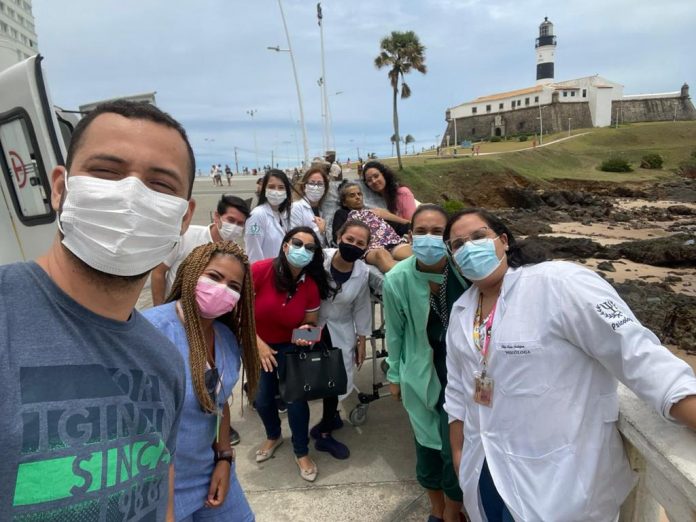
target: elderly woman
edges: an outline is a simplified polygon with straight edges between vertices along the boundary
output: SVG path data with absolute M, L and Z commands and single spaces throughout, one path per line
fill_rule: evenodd
M 338 242 L 337 233 L 348 219 L 364 222 L 369 227 L 371 234 L 371 238 L 368 251 L 365 258 L 366 263 L 377 266 L 384 273 L 388 272 L 398 261 L 411 256 L 412 252 L 411 247 L 405 238 L 400 236 L 389 223 L 380 217 L 378 209 L 367 209 L 364 205 L 362 190 L 358 184 L 349 182 L 342 185 L 339 190 L 340 207 L 335 212 L 332 225 L 332 229 L 334 233 L 334 240 Z
M 497 520 L 611 521 L 617 518 L 621 504 L 635 484 L 616 424 L 618 417 L 617 380 L 621 380 L 669 421 L 677 421 L 696 429 L 696 378 L 690 367 L 662 346 L 656 336 L 642 325 L 609 283 L 590 270 L 576 264 L 559 261 L 535 263 L 524 255 L 507 227 L 498 218 L 481 209 L 467 209 L 451 218 L 444 233 L 445 243 L 462 274 L 474 283 L 453 306 L 447 336 L 447 383 L 445 409 L 449 415 L 451 446 L 467 513 L 473 522 Z

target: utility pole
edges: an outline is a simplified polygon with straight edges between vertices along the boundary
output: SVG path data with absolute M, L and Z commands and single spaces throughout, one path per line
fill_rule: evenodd
M 568 137 L 572 136 L 571 135 L 571 122 L 572 118 L 569 117 L 568 120 Z
M 239 168 L 238 159 L 237 148 L 235 145 L 234 149 L 235 163 L 235 173 L 238 174 L 239 174 Z
M 288 52 L 290 56 L 298 99 L 299 111 L 303 137 L 304 157 L 305 164 L 309 165 L 309 149 L 306 129 L 301 92 L 295 63 L 294 55 L 292 49 L 291 42 L 285 18 L 281 0 L 278 0 L 278 4 L 282 20 L 288 46 L 287 52 Z M 282 50 L 278 47 L 274 48 L 270 47 L 268 48 L 279 52 Z
M 259 168 L 258 151 L 256 129 L 254 121 L 254 115 L 259 111 L 252 109 L 245 112 L 251 117 L 253 130 L 254 147 L 255 153 L 255 167 L 258 171 Z
M 272 148 L 271 153 L 271 168 L 275 168 L 274 155 L 274 151 Z
M 322 109 L 322 114 L 324 121 L 323 130 L 325 150 L 333 149 L 331 141 L 329 99 L 328 100 L 325 64 L 324 44 L 323 21 L 323 14 L 321 6 L 321 3 L 317 3 L 317 17 L 320 30 L 321 71 L 321 78 L 319 84 L 321 89 Z

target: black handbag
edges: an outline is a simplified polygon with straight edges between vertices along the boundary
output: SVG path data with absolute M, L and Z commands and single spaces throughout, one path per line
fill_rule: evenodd
M 285 364 L 279 367 L 279 389 L 281 397 L 286 403 L 298 401 L 307 401 L 345 394 L 347 389 L 347 378 L 342 351 L 338 348 L 329 346 L 319 342 L 312 350 L 300 348 L 285 353 Z

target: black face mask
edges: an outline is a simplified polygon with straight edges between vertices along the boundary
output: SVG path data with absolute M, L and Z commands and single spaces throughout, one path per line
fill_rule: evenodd
M 341 257 L 347 262 L 352 263 L 361 258 L 365 254 L 366 250 L 351 244 L 345 242 L 341 242 L 338 247 Z

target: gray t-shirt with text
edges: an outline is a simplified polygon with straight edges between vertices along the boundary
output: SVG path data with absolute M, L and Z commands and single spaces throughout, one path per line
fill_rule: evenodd
M 83 307 L 58 288 L 36 263 L 19 263 L 0 267 L 0 519 L 15 521 L 159 521 L 165 519 L 168 494 L 168 470 L 174 454 L 177 428 L 185 391 L 185 374 L 182 359 L 175 346 L 136 311 L 124 322 L 107 319 Z

